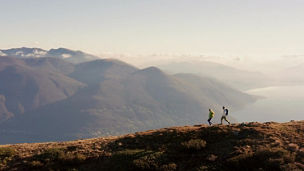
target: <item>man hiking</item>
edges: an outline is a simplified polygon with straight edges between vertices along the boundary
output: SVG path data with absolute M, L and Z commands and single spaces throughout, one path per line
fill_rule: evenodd
M 208 121 L 209 125 L 212 125 L 211 120 L 214 116 L 214 112 L 211 110 L 213 109 L 209 109 L 209 117 Z
M 221 118 L 221 124 L 222 124 L 223 119 L 227 122 L 228 122 L 229 125 L 230 123 L 227 119 L 228 113 L 228 109 L 225 108 L 225 106 L 223 106 L 223 114 Z

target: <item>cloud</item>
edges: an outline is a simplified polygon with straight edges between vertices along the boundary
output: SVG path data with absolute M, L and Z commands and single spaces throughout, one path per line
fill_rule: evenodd
M 20 56 L 24 56 L 24 55 L 23 51 L 17 51 L 15 54 L 15 55 Z
M 304 54 L 300 55 L 302 54 L 298 54 L 296 55 L 284 55 L 281 57 L 286 58 L 300 58 L 304 57 Z
M 239 57 L 234 58 L 235 61 L 240 61 L 242 59 Z
M 6 54 L 1 51 L 0 52 L 0 56 L 7 56 L 7 54 Z
M 30 57 L 37 57 L 35 58 L 44 57 L 47 53 L 47 52 L 43 50 L 34 49 L 32 53 L 28 53 L 25 55 L 23 56 Z

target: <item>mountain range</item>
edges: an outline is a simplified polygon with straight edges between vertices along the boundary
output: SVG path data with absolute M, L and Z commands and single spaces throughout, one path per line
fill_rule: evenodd
M 0 99 L 0 129 L 1 143 L 12 143 L 68 140 L 108 135 L 118 135 L 124 133 L 171 126 L 205 122 L 208 116 L 208 108 L 214 108 L 217 113 L 214 120 L 219 120 L 221 111 L 217 110 L 223 105 L 235 110 L 255 101 L 256 97 L 243 93 L 213 78 L 196 76 L 192 74 L 180 74 L 170 75 L 155 67 L 140 69 L 121 61 L 113 59 L 101 59 L 74 64 L 59 58 L 50 57 L 36 58 L 21 58 L 13 56 L 0 56 L 0 63 Z
M 76 51 L 64 48 L 51 49 L 49 50 L 48 51 L 40 48 L 31 48 L 24 47 L 20 48 L 14 48 L 2 50 L 0 50 L 0 56 L 10 56 L 20 58 L 35 58 L 52 57 L 66 60 L 67 61 L 73 63 L 79 63 L 96 59 L 99 59 L 99 57 L 89 54 L 85 53 L 81 51 Z
M 244 70 L 239 69 L 229 66 L 222 64 L 217 63 L 208 61 L 182 61 L 178 62 L 168 62 L 157 66 L 163 70 L 173 74 L 178 73 L 190 73 L 198 75 L 204 77 L 212 77 L 216 79 L 220 80 L 230 86 L 241 90 L 245 90 L 270 86 L 276 84 L 275 79 L 264 74 L 260 72 L 255 72 Z

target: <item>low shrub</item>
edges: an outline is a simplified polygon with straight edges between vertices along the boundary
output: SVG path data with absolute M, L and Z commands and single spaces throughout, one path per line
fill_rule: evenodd
M 144 149 L 124 149 L 126 150 L 118 151 L 112 154 L 111 158 L 109 158 L 107 162 L 103 164 L 105 168 L 102 170 L 106 170 L 110 168 L 112 169 L 110 170 L 131 170 L 135 167 L 133 163 L 133 160 L 135 160 L 152 152 L 148 151 L 145 151 Z
M 14 155 L 15 155 L 16 151 L 12 148 L 8 147 L 3 147 L 1 148 L 0 149 L 0 160 L 2 160 L 6 158 L 11 157 Z
M 295 158 L 295 155 L 282 148 L 263 148 L 254 153 L 247 153 L 241 154 L 232 158 L 228 159 L 227 167 L 232 168 L 238 169 L 241 168 L 248 168 L 255 169 L 262 168 L 272 170 L 280 170 L 281 166 L 287 163 L 294 162 Z
M 162 165 L 160 168 L 160 170 L 165 171 L 172 171 L 177 170 L 177 165 L 174 163 L 170 163 L 168 164 Z
M 34 168 L 38 168 L 43 166 L 43 163 L 39 161 L 33 161 L 29 163 L 30 167 Z
M 164 154 L 161 152 L 154 152 L 145 155 L 133 161 L 133 163 L 137 169 L 144 170 L 155 170 L 160 168 L 164 160 L 162 155 Z
M 206 141 L 205 141 L 201 139 L 191 139 L 191 140 L 184 142 L 181 143 L 182 147 L 187 150 L 201 150 L 205 148 L 206 146 Z
M 44 161 L 55 161 L 72 162 L 80 162 L 85 160 L 86 158 L 83 154 L 68 152 L 65 151 L 65 149 L 59 148 L 52 148 L 48 149 L 42 153 L 33 157 L 37 160 Z
M 52 161 L 56 161 L 63 158 L 64 154 L 64 149 L 58 148 L 51 148 L 44 151 L 44 152 L 40 154 L 35 156 L 35 158 L 41 161 L 45 161 L 48 160 Z

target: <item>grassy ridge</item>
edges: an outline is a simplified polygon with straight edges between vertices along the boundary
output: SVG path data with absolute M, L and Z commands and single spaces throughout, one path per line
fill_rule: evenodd
M 219 125 L 209 127 L 205 125 L 165 128 L 157 130 L 153 130 L 117 137 L 100 138 L 67 142 L 26 144 L 0 146 L 0 166 L 1 170 L 22 170 L 26 169 L 35 170 L 304 170 L 304 121 L 279 124 L 271 122 L 262 124 L 258 123 L 234 124 L 229 126 Z

